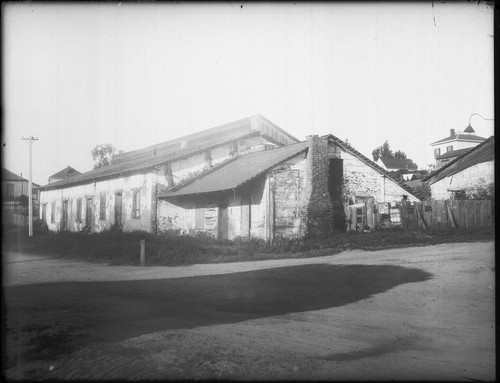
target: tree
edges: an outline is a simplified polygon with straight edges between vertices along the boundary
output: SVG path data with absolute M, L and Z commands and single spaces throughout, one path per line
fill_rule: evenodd
M 355 149 L 353 145 L 350 143 L 348 139 L 347 138 L 344 142 L 345 146 L 346 146 L 352 149 Z
M 382 145 L 378 147 L 372 151 L 372 155 L 375 162 L 377 162 L 379 158 L 394 158 L 394 155 L 387 140 L 386 140 L 383 145 Z
M 104 166 L 109 165 L 111 161 L 116 154 L 116 148 L 112 144 L 106 143 L 108 144 L 101 144 L 96 146 L 91 152 L 94 162 L 94 169 Z M 121 149 L 118 153 L 122 153 Z
M 394 158 L 402 159 L 406 159 L 407 157 L 405 153 L 406 152 L 403 152 L 399 150 L 398 151 L 394 153 Z

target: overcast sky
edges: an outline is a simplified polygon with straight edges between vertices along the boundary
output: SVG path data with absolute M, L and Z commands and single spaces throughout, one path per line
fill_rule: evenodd
M 48 176 L 69 165 L 82 172 L 92 169 L 91 151 L 97 144 L 112 143 L 119 149 L 129 151 L 260 113 L 301 140 L 310 134 L 332 134 L 349 142 L 371 159 L 371 151 L 387 139 L 394 150 L 402 150 L 422 168 L 434 161 L 430 143 L 448 136 L 450 129 L 464 130 L 472 113 L 479 113 L 486 118 L 493 118 L 493 9 L 482 2 L 443 3 L 436 1 L 409 3 L 233 3 L 197 4 L 2 3 L 3 63 L 3 128 L 2 145 L 3 167 L 29 178 L 28 146 L 20 137 L 32 135 L 40 139 L 33 144 L 33 182 L 46 185 Z M 479 136 L 492 136 L 494 123 L 474 116 L 471 123 Z

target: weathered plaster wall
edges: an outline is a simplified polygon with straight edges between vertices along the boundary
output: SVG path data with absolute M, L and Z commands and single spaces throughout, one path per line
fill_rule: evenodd
M 430 185 L 432 199 L 441 200 L 452 198 L 452 194 L 448 189 L 461 190 L 469 189 L 472 191 L 476 190 L 480 187 L 485 187 L 494 182 L 494 161 L 489 161 L 472 166 L 460 172 L 444 178 Z
M 137 230 L 152 231 L 152 217 L 151 213 L 153 181 L 156 177 L 151 173 L 146 173 L 111 180 L 107 180 L 85 185 L 79 185 L 62 189 L 41 191 L 40 200 L 41 204 L 47 203 L 46 217 L 48 228 L 52 231 L 61 231 L 61 225 L 63 201 L 68 200 L 68 221 L 67 228 L 71 231 L 80 231 L 86 224 L 87 199 L 92 198 L 92 232 L 99 232 L 110 228 L 115 222 L 115 193 L 122 192 L 122 217 L 123 231 L 133 231 Z M 132 198 L 134 189 L 140 190 L 141 196 L 140 218 L 132 218 Z M 106 216 L 105 220 L 100 220 L 100 195 L 105 195 L 106 201 Z M 77 201 L 82 198 L 81 210 L 81 221 L 77 221 Z M 55 202 L 55 222 L 51 222 L 52 208 L 52 202 Z
M 343 193 L 347 203 L 350 199 L 354 204 L 356 196 L 365 197 L 374 197 L 376 202 L 392 202 L 401 201 L 403 195 L 407 195 L 409 201 L 418 202 L 417 198 L 411 195 L 404 189 L 395 182 L 385 177 L 380 173 L 352 155 L 346 152 L 342 152 L 342 156 L 344 168 L 344 189 Z
M 274 183 L 274 202 L 275 206 L 274 210 L 275 236 L 282 236 L 286 237 L 303 235 L 303 227 L 301 224 L 301 211 L 303 203 L 304 185 L 306 181 L 305 173 L 306 163 L 306 158 L 305 154 L 300 154 L 273 168 L 269 173 L 273 175 Z

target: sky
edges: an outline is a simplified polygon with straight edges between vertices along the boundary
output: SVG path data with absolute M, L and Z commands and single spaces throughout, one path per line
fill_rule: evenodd
M 493 7 L 481 2 L 421 2 L 411 3 L 370 2 L 360 3 L 325 2 L 257 3 L 220 2 L 212 3 L 2 3 L 2 157 L 3 167 L 29 178 L 29 146 L 21 137 L 38 137 L 33 144 L 33 182 L 45 185 L 50 175 L 70 166 L 83 173 L 93 168 L 91 150 L 98 144 L 109 143 L 124 151 L 134 150 L 254 115 L 259 113 L 302 141 L 309 134 L 331 134 L 348 141 L 369 159 L 373 150 L 387 140 L 394 151 L 402 150 L 422 169 L 434 161 L 430 143 L 449 136 L 450 129 L 465 130 L 471 114 L 476 113 L 487 119 L 494 119 Z M 471 122 L 478 136 L 488 137 L 494 134 L 494 121 L 487 121 L 476 115 Z

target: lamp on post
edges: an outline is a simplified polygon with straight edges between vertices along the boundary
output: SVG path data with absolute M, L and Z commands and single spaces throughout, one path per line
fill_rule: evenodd
M 474 131 L 471 125 L 471 118 L 476 115 L 480 117 L 484 120 L 489 121 L 494 121 L 494 119 L 489 119 L 485 118 L 478 113 L 474 113 L 470 115 L 469 119 L 469 123 L 465 131 Z

